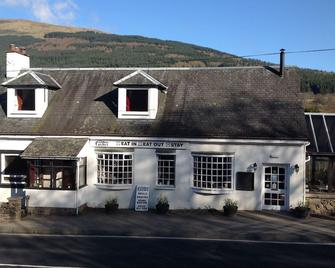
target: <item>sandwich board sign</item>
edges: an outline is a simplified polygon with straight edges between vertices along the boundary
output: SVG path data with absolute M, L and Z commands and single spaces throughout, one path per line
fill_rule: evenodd
M 149 186 L 147 185 L 137 185 L 136 190 L 135 209 L 135 211 L 148 211 L 149 193 Z

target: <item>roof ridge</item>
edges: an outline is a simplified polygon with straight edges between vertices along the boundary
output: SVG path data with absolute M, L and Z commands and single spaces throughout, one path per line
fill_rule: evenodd
M 34 68 L 30 68 L 30 70 L 37 71 L 50 70 L 48 71 L 67 70 L 92 70 L 90 71 L 99 70 L 139 70 L 143 71 L 148 70 L 215 70 L 236 69 L 265 69 L 265 67 L 278 67 L 278 65 L 273 65 L 269 66 L 241 66 L 219 67 L 68 67 L 64 68 L 54 67 L 46 67 Z M 285 69 L 294 68 L 294 66 L 286 66 Z

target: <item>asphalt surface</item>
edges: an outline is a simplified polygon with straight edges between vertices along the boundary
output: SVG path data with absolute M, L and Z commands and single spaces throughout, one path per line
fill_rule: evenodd
M 196 210 L 192 211 L 172 211 L 167 215 L 159 215 L 153 212 L 146 212 L 140 213 L 132 211 L 121 211 L 111 214 L 105 214 L 103 210 L 90 210 L 82 215 L 76 216 L 28 216 L 21 221 L 13 222 L 4 222 L 0 224 L 0 233 L 55 234 L 78 234 L 101 235 L 138 236 L 170 237 L 209 238 L 214 239 L 218 238 L 223 239 L 268 241 L 299 242 L 335 242 L 335 221 L 312 217 L 307 219 L 298 219 L 286 214 L 281 213 L 240 211 L 235 217 L 224 217 L 221 212 L 217 211 Z
M 278 242 L 225 241 L 201 239 L 169 238 L 156 238 L 93 236 L 52 236 L 0 234 L 0 267 L 170 267 L 222 267 L 226 265 L 232 267 L 334 267 L 335 259 L 335 243 L 321 244 Z

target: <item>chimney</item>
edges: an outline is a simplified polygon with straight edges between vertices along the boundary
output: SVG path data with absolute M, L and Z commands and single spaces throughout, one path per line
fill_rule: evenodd
M 279 74 L 282 78 L 284 75 L 285 59 L 285 49 L 280 49 L 280 65 L 279 70 Z
M 7 78 L 11 78 L 15 77 L 22 71 L 30 68 L 30 59 L 28 55 L 26 53 L 26 49 L 24 48 L 19 48 L 14 45 L 16 44 L 10 44 L 9 47 L 9 52 L 6 53 L 6 76 Z

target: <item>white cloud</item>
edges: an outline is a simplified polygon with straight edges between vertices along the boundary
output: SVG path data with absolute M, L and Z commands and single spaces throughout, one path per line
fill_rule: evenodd
M 77 4 L 71 0 L 56 0 L 58 1 L 50 0 L 0 0 L 0 5 L 9 7 L 14 8 L 24 8 L 36 19 L 42 22 L 68 24 L 76 18 L 76 12 L 78 8 Z

